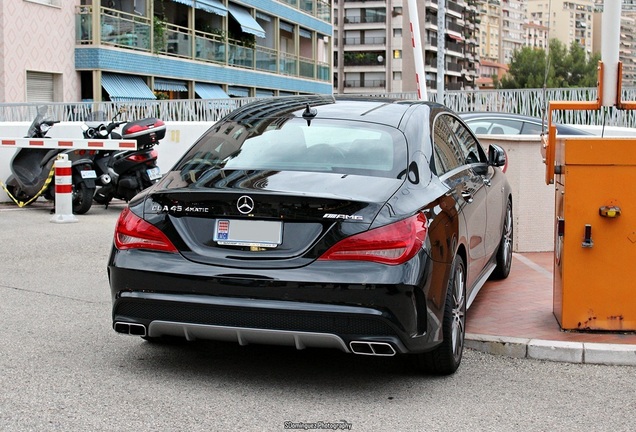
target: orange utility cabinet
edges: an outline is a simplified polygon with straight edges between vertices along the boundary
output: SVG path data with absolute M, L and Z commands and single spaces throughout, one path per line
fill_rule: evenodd
M 636 331 L 636 138 L 556 138 L 554 172 L 555 194 L 555 247 L 553 312 L 563 330 Z

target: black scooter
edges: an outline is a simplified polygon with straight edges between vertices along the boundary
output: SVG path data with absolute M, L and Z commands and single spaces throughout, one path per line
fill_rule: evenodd
M 13 157 L 10 164 L 11 174 L 6 182 L 7 191 L 21 205 L 28 205 L 41 196 L 48 200 L 55 200 L 54 163 L 58 155 L 64 153 L 72 163 L 72 185 L 73 189 L 72 204 L 73 213 L 84 214 L 92 207 L 92 200 L 96 187 L 95 180 L 96 176 L 92 159 L 81 156 L 73 150 L 26 148 L 20 148 Z M 53 125 L 60 122 L 45 117 L 49 107 L 38 107 L 38 113 L 29 128 L 26 138 L 46 138 L 47 133 Z
M 84 137 L 88 139 L 135 139 L 137 143 L 137 150 L 101 150 L 96 152 L 93 159 L 97 174 L 97 189 L 93 198 L 98 203 L 108 206 L 112 199 L 120 199 L 127 202 L 140 192 L 158 181 L 161 176 L 160 170 L 156 163 L 157 157 L 157 151 L 153 148 L 165 137 L 166 127 L 164 122 L 156 118 L 148 118 L 131 122 L 119 121 L 115 120 L 123 113 L 120 111 L 110 122 L 106 123 L 101 112 L 95 113 L 86 123 L 84 129 Z M 115 131 L 118 127 L 124 125 L 120 134 Z

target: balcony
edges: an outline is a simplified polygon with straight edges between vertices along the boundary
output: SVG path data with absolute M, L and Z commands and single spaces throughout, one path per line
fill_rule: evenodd
M 445 43 L 447 51 L 451 51 L 458 54 L 458 55 L 463 56 L 464 52 L 464 49 L 462 44 L 460 44 L 452 42 L 447 42 Z M 447 53 L 450 54 L 452 53 Z
M 343 38 L 343 45 L 386 45 L 386 37 L 358 37 L 354 38 Z
M 386 88 L 386 80 L 345 80 L 344 83 L 345 88 Z
M 344 16 L 344 24 L 362 24 L 375 23 L 379 23 L 386 24 L 386 16 L 379 15 L 363 16 L 355 15 L 350 16 Z
M 461 16 L 462 15 L 464 11 L 464 7 L 459 5 L 456 3 L 452 1 L 448 1 L 446 4 L 447 10 L 449 12 L 453 12 L 459 16 Z
M 322 0 L 278 0 L 281 2 L 298 9 L 302 11 L 318 18 L 326 22 L 331 22 L 331 6 L 328 1 Z
M 211 33 L 183 27 L 145 17 L 105 8 L 100 9 L 100 28 L 95 31 L 91 28 L 92 18 L 92 6 L 77 6 L 76 11 L 76 45 L 81 46 L 110 46 L 126 50 L 130 50 L 215 64 L 232 67 L 276 73 L 327 82 L 331 81 L 329 64 L 312 59 L 308 59 L 255 44 L 252 39 L 237 40 L 228 38 L 220 30 Z
M 385 52 L 383 51 L 377 51 L 373 52 L 344 52 L 344 61 L 343 65 L 346 67 L 351 66 L 378 66 L 384 68 L 385 64 L 384 60 Z
M 464 26 L 462 26 L 456 23 L 452 22 L 447 22 L 446 25 L 447 30 L 450 31 L 457 33 L 460 35 L 463 34 L 464 28 Z

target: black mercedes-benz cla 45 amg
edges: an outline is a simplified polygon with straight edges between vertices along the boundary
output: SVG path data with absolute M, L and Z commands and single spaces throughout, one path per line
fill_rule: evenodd
M 466 310 L 487 278 L 506 278 L 511 267 L 513 230 L 511 190 L 501 169 L 507 158 L 502 148 L 492 145 L 485 151 L 462 119 L 442 105 L 428 102 L 365 98 L 322 96 L 263 98 L 235 110 L 204 133 L 160 181 L 131 200 L 118 219 L 108 269 L 113 305 L 113 329 L 154 341 L 178 338 L 289 345 L 299 348 L 336 348 L 348 353 L 381 356 L 409 355 L 417 369 L 436 374 L 451 374 L 460 366 L 464 344 Z

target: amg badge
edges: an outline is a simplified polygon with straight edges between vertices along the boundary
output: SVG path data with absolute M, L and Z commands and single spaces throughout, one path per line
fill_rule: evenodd
M 355 215 L 335 214 L 327 213 L 325 214 L 324 214 L 323 218 L 330 219 L 354 220 L 358 220 L 361 221 L 363 220 L 363 216 Z

